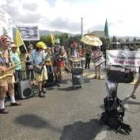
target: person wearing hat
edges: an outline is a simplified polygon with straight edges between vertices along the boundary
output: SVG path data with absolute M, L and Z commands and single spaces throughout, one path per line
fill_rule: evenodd
M 3 73 L 7 71 L 10 66 L 10 62 L 12 65 L 11 54 L 9 50 L 9 48 L 11 44 L 11 39 L 6 36 L 2 36 L 0 42 L 1 40 L 1 52 L 2 52 L 0 64 L 0 74 L 1 72 L 0 79 L 0 114 L 8 114 L 8 112 L 5 108 L 5 103 L 4 105 L 6 95 L 8 91 L 8 95 L 9 94 L 11 100 L 11 104 L 9 105 L 14 106 L 18 106 L 22 104 L 16 102 L 15 97 L 14 85 L 15 81 L 14 77 L 13 72 L 9 71 L 7 73 Z
M 61 39 L 57 38 L 56 37 L 55 44 L 52 48 L 53 58 L 53 67 L 55 79 L 55 83 L 58 84 L 60 82 L 59 79 L 58 65 L 58 61 L 60 56 L 61 48 L 60 44 L 60 40 Z
M 13 64 L 18 66 L 15 67 L 15 74 L 14 72 L 15 76 L 15 81 L 17 82 L 21 80 L 22 79 L 22 75 L 21 71 L 22 67 L 21 65 L 17 65 L 18 64 L 21 63 L 20 57 L 17 51 L 17 47 L 14 43 L 12 44 L 11 45 L 11 49 L 12 53 L 11 54 L 12 58 L 12 62 L 15 63 Z
M 34 45 L 30 45 L 30 47 L 29 45 L 27 49 L 28 51 L 26 59 L 26 71 L 27 79 L 30 79 L 31 81 L 31 85 L 34 85 L 35 84 L 34 79 L 34 67 L 29 60 L 30 60 L 30 58 L 31 52 L 32 52 L 34 47 L 32 46 Z
M 67 56 L 64 46 L 60 46 L 60 39 L 58 38 L 56 38 L 55 42 L 55 46 L 54 44 L 52 52 L 53 54 L 53 67 L 55 79 L 55 83 L 59 86 L 61 86 L 57 83 L 61 83 L 62 79 L 62 71 L 64 68 Z
M 101 71 L 101 64 L 97 65 L 95 63 L 99 61 L 103 55 L 102 50 L 101 52 L 101 47 L 99 46 L 93 46 L 92 49 L 91 57 L 93 61 L 95 69 L 95 76 L 92 78 L 97 79 L 101 79 L 101 75 L 100 77 Z
M 48 78 L 47 74 L 47 70 L 44 64 L 45 64 L 45 62 L 46 54 L 44 50 L 48 47 L 47 46 L 44 42 L 39 41 L 41 42 L 39 42 L 36 44 L 36 48 L 32 51 L 30 56 L 30 60 L 32 64 L 33 65 L 35 66 L 34 70 L 35 74 L 35 79 L 38 85 L 38 88 L 39 92 L 38 96 L 42 98 L 42 97 L 46 97 L 44 96 L 46 95 L 42 94 L 46 92 L 43 89 L 43 87 L 44 81 L 45 83 Z

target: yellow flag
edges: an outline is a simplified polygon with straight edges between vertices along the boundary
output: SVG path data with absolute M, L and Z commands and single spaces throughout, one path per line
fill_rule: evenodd
M 15 41 L 16 46 L 19 47 L 23 45 L 24 45 L 24 43 L 20 33 L 18 29 L 19 28 L 16 28 Z
M 51 36 L 51 42 L 54 46 L 55 42 L 55 38 L 53 34 L 51 32 L 50 38 Z

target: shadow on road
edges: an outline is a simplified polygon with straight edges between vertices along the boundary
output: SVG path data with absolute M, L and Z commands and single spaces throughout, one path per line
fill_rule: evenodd
M 65 87 L 61 88 L 62 87 L 58 88 L 58 90 L 63 91 L 73 91 L 73 87 L 71 86 L 69 87 L 67 87 L 63 88 Z
M 84 79 L 84 83 L 90 83 L 90 79 L 88 79 L 84 78 L 83 81 Z
M 39 129 L 44 129 L 45 128 L 50 129 L 59 133 L 63 133 L 61 132 L 63 131 L 58 128 L 56 128 L 53 126 L 48 122 L 44 119 L 39 116 L 32 114 L 25 114 L 27 115 L 22 115 L 15 118 L 14 122 L 23 126 L 34 128 Z
M 99 124 L 99 120 L 95 119 L 93 120 L 88 121 L 90 122 L 84 122 L 80 121 L 73 123 L 75 124 L 65 126 L 63 130 L 62 136 L 61 136 L 60 140 L 93 140 L 103 127 L 103 126 Z
M 70 87 L 60 88 L 58 88 L 58 90 L 63 91 L 72 91 L 81 89 L 81 87 L 77 87 L 75 88 L 71 86 Z
M 69 84 L 67 83 L 71 80 L 69 79 L 63 79 L 61 82 L 61 84 Z

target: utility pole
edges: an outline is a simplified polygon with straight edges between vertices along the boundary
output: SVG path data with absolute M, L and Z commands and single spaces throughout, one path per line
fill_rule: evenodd
M 83 35 L 83 16 L 81 19 L 81 38 Z

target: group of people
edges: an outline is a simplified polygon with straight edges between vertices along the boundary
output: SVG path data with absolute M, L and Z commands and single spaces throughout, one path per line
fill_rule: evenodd
M 69 70 L 69 57 L 81 58 L 81 63 L 83 68 L 88 69 L 86 68 L 90 69 L 90 63 L 92 58 L 95 59 L 100 56 L 103 55 L 99 47 L 93 47 L 94 49 L 87 48 L 86 50 L 83 49 L 81 45 L 79 45 L 74 40 L 70 46 L 70 52 L 67 52 L 63 46 L 60 46 L 60 40 L 58 37 L 55 41 L 55 43 L 52 47 L 48 47 L 45 43 L 40 41 L 36 44 L 35 45 L 31 45 L 27 48 L 23 46 L 24 50 L 25 51 L 21 52 L 21 48 L 16 46 L 15 42 L 11 42 L 11 40 L 8 36 L 4 35 L 0 36 L 0 114 L 8 114 L 8 112 L 5 108 L 5 104 L 4 104 L 7 93 L 10 97 L 11 101 L 11 106 L 18 106 L 22 104 L 15 101 L 15 83 L 17 83 L 22 80 L 26 79 L 30 79 L 31 81 L 31 85 L 37 85 L 38 89 L 38 96 L 42 98 L 45 97 L 45 92 L 46 92 L 43 87 L 46 83 L 48 79 L 49 81 L 50 75 L 48 74 L 54 75 L 50 78 L 54 79 L 54 84 L 55 82 L 58 86 L 60 82 L 61 84 L 62 76 L 62 71 L 65 69 Z M 99 78 L 100 80 L 100 66 L 95 66 L 95 77 L 93 78 Z
M 75 42 L 72 44 L 71 45 L 71 53 L 72 51 L 71 55 L 73 55 L 77 56 L 81 58 L 82 67 L 86 69 L 90 69 L 90 65 L 92 61 L 94 64 L 95 70 L 95 74 L 94 79 L 101 79 L 101 64 L 104 62 L 105 62 L 104 54 L 103 53 L 101 50 L 101 47 L 99 46 L 94 46 L 85 48 L 87 49 L 82 49 L 81 46 L 79 48 Z M 101 62 L 97 60 L 101 60 L 101 58 L 104 58 L 104 61 L 103 61 Z M 96 61 L 97 62 L 99 63 L 97 65 Z
M 38 96 L 42 98 L 45 97 L 45 92 L 47 92 L 43 90 L 43 86 L 46 82 L 48 79 L 48 72 L 49 72 L 53 73 L 55 78 L 55 82 L 61 82 L 62 78 L 62 67 L 64 67 L 66 63 L 65 62 L 65 61 L 67 57 L 64 47 L 60 46 L 60 40 L 57 39 L 54 46 L 53 45 L 52 49 L 48 47 L 47 46 L 44 42 L 39 42 L 34 46 L 29 46 L 24 53 L 19 51 L 20 50 L 11 40 L 8 36 L 2 35 L 0 38 L 0 114 L 8 114 L 8 112 L 5 108 L 5 99 L 8 93 L 9 97 L 10 95 L 11 102 L 10 106 L 19 106 L 22 104 L 15 101 L 15 84 L 22 80 L 26 79 L 31 79 L 31 85 L 32 85 L 36 84 L 38 88 Z
M 8 36 L 2 35 L 0 38 L 0 114 L 8 114 L 8 112 L 5 108 L 5 99 L 8 93 L 11 101 L 11 106 L 20 106 L 21 104 L 16 101 L 15 96 L 15 83 L 16 83 L 26 78 L 31 80 L 31 85 L 32 85 L 36 84 L 38 88 L 38 96 L 42 98 L 46 97 L 45 96 L 44 92 L 46 92 L 43 87 L 46 83 L 49 78 L 50 73 L 54 76 L 50 78 L 54 78 L 54 82 L 58 84 L 61 83 L 62 77 L 62 71 L 69 66 L 69 59 L 67 59 L 71 56 L 77 58 L 81 58 L 81 63 L 83 68 L 86 69 L 90 69 L 90 62 L 93 61 L 96 65 L 96 60 L 104 56 L 99 46 L 95 46 L 91 48 L 84 49 L 79 45 L 75 42 L 72 43 L 70 47 L 70 53 L 66 51 L 64 47 L 60 45 L 60 39 L 58 38 L 56 39 L 55 44 L 51 47 L 47 47 L 47 45 L 43 42 L 39 41 L 36 45 L 30 45 L 24 53 L 20 52 L 18 47 L 14 44 Z M 94 79 L 101 79 L 100 74 L 101 64 L 95 66 L 95 74 Z M 136 99 L 135 92 L 140 82 L 140 75 L 134 87 L 134 89 L 131 95 L 132 99 Z
M 15 83 L 26 78 L 31 80 L 31 85 L 32 85 L 36 84 L 38 88 L 38 96 L 42 98 L 45 97 L 45 92 L 46 92 L 43 87 L 44 85 L 50 77 L 49 76 L 50 72 L 53 76 L 50 78 L 53 78 L 55 83 L 59 85 L 60 82 L 61 84 L 62 76 L 62 71 L 69 66 L 69 59 L 67 59 L 71 56 L 77 58 L 81 58 L 81 63 L 83 68 L 88 69 L 90 69 L 90 64 L 91 60 L 96 64 L 96 60 L 104 56 L 99 46 L 95 46 L 91 48 L 84 49 L 79 45 L 75 42 L 72 43 L 70 47 L 70 53 L 66 52 L 65 48 L 62 46 L 60 46 L 60 39 L 58 38 L 56 39 L 55 44 L 51 47 L 47 47 L 47 45 L 43 42 L 39 41 L 35 46 L 31 45 L 29 46 L 25 52 L 25 53 L 20 52 L 18 47 L 14 44 L 8 36 L 2 35 L 0 38 L 0 113 L 3 114 L 7 114 L 8 112 L 5 108 L 4 102 L 7 95 L 8 94 L 11 100 L 11 106 L 19 106 L 22 104 L 15 101 Z M 100 75 L 101 65 L 96 65 L 95 66 L 95 74 L 94 79 L 101 79 Z M 135 92 L 137 88 L 140 83 L 140 75 L 135 85 L 132 93 L 131 96 L 134 99 L 136 99 Z

